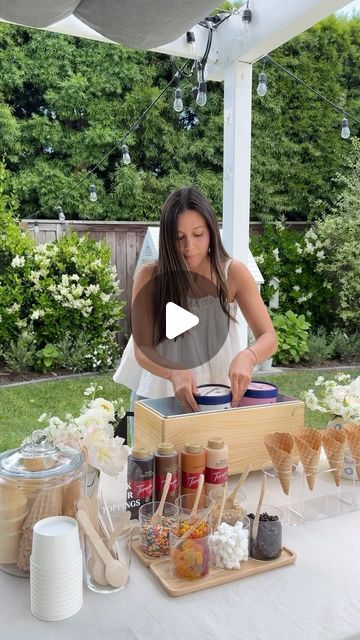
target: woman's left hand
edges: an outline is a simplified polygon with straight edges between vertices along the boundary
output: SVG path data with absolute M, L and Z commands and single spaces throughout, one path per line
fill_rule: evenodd
M 244 350 L 237 354 L 237 355 L 231 362 L 228 374 L 231 383 L 232 401 L 232 406 L 236 407 L 245 392 L 251 381 L 254 362 L 251 352 Z

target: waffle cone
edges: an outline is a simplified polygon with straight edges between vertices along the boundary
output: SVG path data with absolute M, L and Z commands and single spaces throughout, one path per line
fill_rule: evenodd
M 358 479 L 360 480 L 360 424 L 348 423 L 344 425 L 347 439 L 351 454 L 355 462 Z
M 17 565 L 20 570 L 27 573 L 30 569 L 30 558 L 32 550 L 32 544 L 33 528 L 36 523 L 43 518 L 62 514 L 62 490 L 60 486 L 59 488 L 53 488 L 40 492 L 36 497 L 29 513 L 23 525 L 22 538 L 21 536 L 17 561 Z
M 28 515 L 23 525 L 23 529 L 32 529 L 36 522 L 46 517 L 54 516 L 62 514 L 62 487 L 58 487 L 42 491 L 36 497 Z
M 343 429 L 328 429 L 324 431 L 322 440 L 324 449 L 330 466 L 333 470 L 336 486 L 340 486 L 342 469 L 344 460 L 344 455 L 346 443 L 346 435 Z
M 294 438 L 290 433 L 282 432 L 276 432 L 271 434 L 266 435 L 264 439 L 264 443 L 277 473 L 282 487 L 285 494 L 288 495 L 290 486 L 294 444 Z
M 78 479 L 74 480 L 67 486 L 63 487 L 62 508 L 62 514 L 71 517 L 75 517 L 76 511 L 76 504 L 80 497 L 81 489 L 81 482 L 79 477 Z
M 304 428 L 296 431 L 294 435 L 296 444 L 299 454 L 306 476 L 307 483 L 310 490 L 312 490 L 314 486 L 316 475 L 318 469 L 321 450 L 322 439 L 321 432 L 312 428 Z

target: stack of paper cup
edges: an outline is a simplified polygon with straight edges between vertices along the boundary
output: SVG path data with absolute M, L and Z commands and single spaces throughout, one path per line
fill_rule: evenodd
M 61 516 L 53 516 L 39 521 L 34 525 L 32 552 L 30 560 L 30 575 L 31 609 L 34 616 L 43 620 L 52 621 L 68 618 L 78 612 L 82 606 L 83 600 L 82 557 L 77 521 L 71 517 Z

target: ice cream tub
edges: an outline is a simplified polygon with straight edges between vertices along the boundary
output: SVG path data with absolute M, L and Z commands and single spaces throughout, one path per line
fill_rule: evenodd
M 259 381 L 255 381 L 250 383 L 248 387 L 240 401 L 238 405 L 239 407 L 246 406 L 250 406 L 273 403 L 277 402 L 278 390 L 276 385 L 267 382 Z
M 206 384 L 197 386 L 198 393 L 193 395 L 201 411 L 227 410 L 231 407 L 232 394 L 229 386 L 218 384 Z

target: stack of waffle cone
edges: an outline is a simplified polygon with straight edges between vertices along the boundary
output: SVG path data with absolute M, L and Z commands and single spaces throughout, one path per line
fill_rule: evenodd
M 292 466 L 294 443 L 294 438 L 290 433 L 284 432 L 276 432 L 271 434 L 266 435 L 264 439 L 264 443 L 277 473 L 282 487 L 285 494 L 288 495 L 289 491 L 292 470 Z
M 344 455 L 346 443 L 346 435 L 343 429 L 328 429 L 324 431 L 322 439 L 323 445 L 330 467 L 333 471 L 335 479 L 336 486 L 340 487 L 342 469 L 344 460 Z
M 348 423 L 345 426 L 345 430 L 348 443 L 352 457 L 355 462 L 358 479 L 360 480 L 360 424 Z
M 62 488 L 58 487 L 44 490 L 37 495 L 26 519 L 22 527 L 23 531 L 19 547 L 17 566 L 21 571 L 28 572 L 30 568 L 30 559 L 32 548 L 32 538 L 34 525 L 40 520 L 47 517 L 61 515 L 62 513 Z
M 63 487 L 62 514 L 71 517 L 75 517 L 76 513 L 76 504 L 80 497 L 81 493 L 81 481 L 79 477 L 67 485 Z
M 300 459 L 302 463 L 309 489 L 312 490 L 314 486 L 316 475 L 318 468 L 321 450 L 322 438 L 321 432 L 312 428 L 303 428 L 297 430 L 294 435 Z

